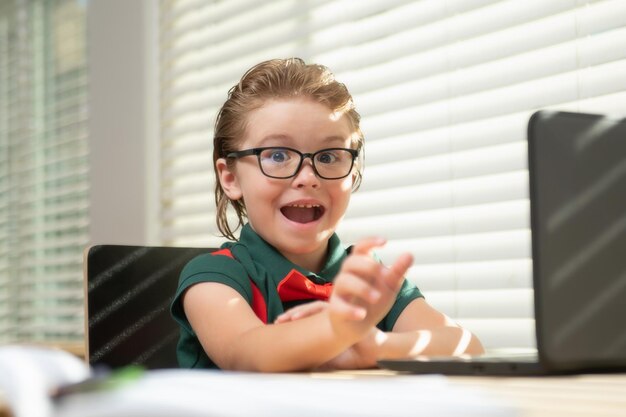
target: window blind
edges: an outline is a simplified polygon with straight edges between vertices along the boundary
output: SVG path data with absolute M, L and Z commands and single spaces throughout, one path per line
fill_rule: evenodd
M 0 1 L 0 343 L 21 341 L 55 343 L 81 340 L 83 334 L 82 251 L 87 242 L 87 135 L 85 123 L 87 115 L 85 91 L 87 86 L 84 6 L 73 0 L 50 2 L 43 0 L 14 1 Z
M 300 1 L 180 1 L 161 1 L 161 143 L 162 161 L 161 237 L 166 245 L 218 246 L 224 239 L 216 237 L 211 151 L 212 125 L 228 90 L 248 67 L 267 58 L 297 56 L 329 66 L 353 93 L 366 139 L 363 187 L 355 194 L 338 233 L 346 244 L 376 233 L 390 240 L 378 253 L 387 263 L 406 250 L 416 257 L 407 277 L 421 288 L 429 302 L 477 334 L 488 348 L 535 346 L 530 245 L 526 127 L 529 115 L 538 108 L 622 114 L 626 112 L 626 5 L 623 1 L 542 0 Z

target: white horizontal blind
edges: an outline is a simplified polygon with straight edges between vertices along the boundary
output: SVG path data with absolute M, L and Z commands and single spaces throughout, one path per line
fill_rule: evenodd
M 9 1 L 0 2 L 0 343 L 20 341 L 62 343 L 81 340 L 83 333 L 82 251 L 87 242 L 87 204 L 88 189 L 87 178 L 86 85 L 85 10 L 80 1 L 70 0 L 51 2 L 45 0 Z
M 353 93 L 366 138 L 366 168 L 362 187 L 354 196 L 339 233 L 345 242 L 353 242 L 365 235 L 378 234 L 389 238 L 388 246 L 378 252 L 385 261 L 392 261 L 401 251 L 410 251 L 417 259 L 408 276 L 425 292 L 428 301 L 479 335 L 486 347 L 531 347 L 535 345 L 532 300 L 526 132 L 527 117 L 539 107 L 606 113 L 626 113 L 626 1 L 614 0 L 594 1 L 568 0 L 276 1 L 241 1 L 223 2 L 188 1 L 162 2 L 162 109 L 163 197 L 162 238 L 166 244 L 216 246 L 222 240 L 215 237 L 211 145 L 213 120 L 229 89 L 249 66 L 265 58 L 295 56 L 328 65 Z

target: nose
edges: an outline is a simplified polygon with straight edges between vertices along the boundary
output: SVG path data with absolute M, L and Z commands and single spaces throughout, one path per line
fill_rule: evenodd
M 320 179 L 317 175 L 313 167 L 312 160 L 310 157 L 304 159 L 301 166 L 299 171 L 295 177 L 292 183 L 295 187 L 300 188 L 308 187 L 317 188 L 320 186 Z

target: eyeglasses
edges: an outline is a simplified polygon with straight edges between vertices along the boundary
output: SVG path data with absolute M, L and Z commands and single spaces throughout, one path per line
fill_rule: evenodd
M 228 153 L 226 158 L 239 158 L 252 155 L 256 155 L 258 160 L 259 166 L 264 175 L 271 178 L 282 179 L 292 178 L 297 175 L 302 165 L 305 158 L 310 158 L 312 162 L 312 166 L 314 171 L 317 176 L 323 179 L 339 179 L 347 177 L 350 173 L 354 164 L 354 160 L 359 154 L 359 150 L 344 148 L 332 148 L 324 149 L 311 153 L 303 153 L 297 150 L 286 147 L 260 147 Z

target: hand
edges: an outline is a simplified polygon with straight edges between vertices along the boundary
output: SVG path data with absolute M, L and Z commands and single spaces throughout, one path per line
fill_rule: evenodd
M 377 360 L 379 356 L 380 345 L 385 337 L 385 333 L 373 326 L 365 337 L 334 358 L 319 367 L 320 370 L 356 369 L 362 369 L 373 368 L 377 366 Z
M 401 286 L 406 272 L 412 263 L 412 256 L 407 253 L 401 255 L 388 269 L 371 257 L 371 250 L 385 244 L 385 240 L 380 238 L 370 238 L 362 240 L 354 246 L 352 254 L 346 258 L 334 282 L 334 289 L 329 301 L 328 312 L 333 326 L 338 335 L 348 334 L 356 340 L 361 340 L 388 312 L 392 305 Z
M 385 334 L 374 326 L 365 337 L 355 344 L 347 349 L 339 355 L 319 367 L 320 370 L 354 369 L 370 368 L 376 366 L 380 341 L 383 340 L 379 337 Z M 294 307 L 286 311 L 277 317 L 275 324 L 298 320 L 316 314 L 329 308 L 329 303 L 322 301 L 314 301 Z
M 279 315 L 274 322 L 276 324 L 283 323 L 300 319 L 316 314 L 328 308 L 328 302 L 322 301 L 314 301 L 299 305 L 288 310 Z

